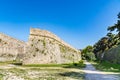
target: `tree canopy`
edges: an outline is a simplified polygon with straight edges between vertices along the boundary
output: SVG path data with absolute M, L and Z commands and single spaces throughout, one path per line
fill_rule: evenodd
M 93 51 L 96 57 L 97 57 L 97 54 L 102 53 L 100 54 L 104 53 L 104 51 L 111 49 L 111 48 L 120 44 L 120 13 L 117 15 L 118 17 L 117 23 L 112 26 L 109 26 L 107 30 L 109 31 L 106 35 L 106 36 L 101 38 L 98 42 L 94 44 L 93 49 Z M 113 34 L 112 31 L 114 31 L 119 32 L 117 34 Z

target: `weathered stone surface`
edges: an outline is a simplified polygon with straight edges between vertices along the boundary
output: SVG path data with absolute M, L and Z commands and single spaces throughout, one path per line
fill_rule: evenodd
M 120 45 L 119 45 L 115 47 L 114 47 L 109 50 L 105 52 L 104 51 L 104 55 L 103 59 L 110 62 L 115 63 L 116 63 L 120 64 Z
M 43 30 L 35 29 L 31 29 L 30 34 L 28 45 L 29 47 L 27 51 L 26 56 L 23 61 L 24 64 L 36 64 L 43 63 L 41 64 L 50 63 L 68 63 L 75 62 L 81 60 L 80 51 L 79 51 L 76 49 L 72 47 L 63 41 L 55 35 L 47 31 Z
M 25 53 L 25 49 L 26 43 L 22 41 L 20 41 L 11 37 L 8 36 L 4 34 L 0 33 L 0 61 L 9 61 L 16 60 L 16 56 L 18 61 L 18 58 L 20 60 L 19 56 L 17 55 L 21 54 L 24 54 Z
M 38 64 L 55 63 L 67 63 L 76 62 L 80 60 L 81 60 L 81 56 L 80 51 L 72 47 L 68 44 L 66 43 L 55 35 L 50 32 L 44 30 L 36 29 L 31 29 L 30 32 L 30 34 L 28 42 L 26 43 L 10 37 L 1 33 L 0 34 L 0 61 L 10 61 L 14 60 L 23 62 L 23 64 Z

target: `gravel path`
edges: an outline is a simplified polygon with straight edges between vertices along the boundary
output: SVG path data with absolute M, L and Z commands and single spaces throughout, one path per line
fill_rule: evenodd
M 85 67 L 84 72 L 86 73 L 85 77 L 86 75 L 85 79 L 88 80 L 120 80 L 120 77 L 119 77 L 115 75 L 120 75 L 119 73 L 116 73 L 104 72 L 96 70 L 94 66 L 90 63 L 89 62 L 85 62 L 86 66 L 86 69 Z

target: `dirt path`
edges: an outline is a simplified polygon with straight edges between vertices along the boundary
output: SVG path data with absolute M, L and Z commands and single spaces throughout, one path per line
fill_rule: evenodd
M 96 70 L 94 66 L 90 63 L 89 62 L 85 62 L 86 66 L 86 69 L 85 67 L 84 71 L 86 74 L 86 78 L 85 76 L 86 80 L 120 80 L 120 77 L 116 76 L 119 75 L 120 75 L 119 73 L 105 72 L 100 71 Z

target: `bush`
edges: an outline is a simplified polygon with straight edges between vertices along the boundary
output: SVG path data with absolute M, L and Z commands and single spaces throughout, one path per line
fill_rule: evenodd
M 120 72 L 120 65 L 118 64 L 111 63 L 107 61 L 104 61 L 100 62 L 96 61 L 97 62 L 93 62 L 93 65 L 99 70 L 109 72 Z
M 84 62 L 85 61 L 81 60 L 80 59 L 79 64 L 83 64 Z
M 77 63 L 73 63 L 74 66 L 77 66 L 79 64 Z
M 92 61 L 96 60 L 95 55 L 93 52 L 88 52 L 90 53 L 86 53 L 86 59 Z

